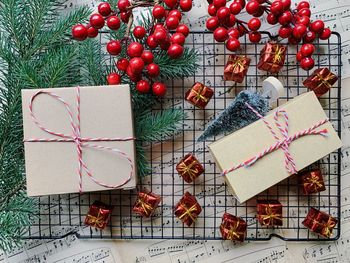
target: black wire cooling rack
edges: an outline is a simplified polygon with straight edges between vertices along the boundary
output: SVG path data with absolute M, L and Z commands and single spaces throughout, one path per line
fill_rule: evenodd
M 270 35 L 267 31 L 263 35 L 263 43 L 253 44 L 243 41 L 241 53 L 251 58 L 251 64 L 245 82 L 238 85 L 228 81 L 223 81 L 223 69 L 229 55 L 222 44 L 218 44 L 213 40 L 212 33 L 204 32 L 191 32 L 187 45 L 196 49 L 200 57 L 199 67 L 195 75 L 188 78 L 169 81 L 168 97 L 164 99 L 157 110 L 170 107 L 181 108 L 187 113 L 187 117 L 183 122 L 183 131 L 167 141 L 162 141 L 157 144 L 147 145 L 153 170 L 151 175 L 141 179 L 138 189 L 146 189 L 162 196 L 162 203 L 152 218 L 144 219 L 132 213 L 131 209 L 136 198 L 137 191 L 109 191 L 94 193 L 47 196 L 38 198 L 39 213 L 38 218 L 28 232 L 27 238 L 54 239 L 74 234 L 81 238 L 116 239 L 221 239 L 219 228 L 222 216 L 225 211 L 243 218 L 248 224 L 247 240 L 267 240 L 274 236 L 287 240 L 302 241 L 323 239 L 309 231 L 301 224 L 311 205 L 332 215 L 340 220 L 340 151 L 334 152 L 314 165 L 318 166 L 322 169 L 326 185 L 326 191 L 309 196 L 304 196 L 298 186 L 296 176 L 292 176 L 245 203 L 239 204 L 230 194 L 206 146 L 214 140 L 195 144 L 196 139 L 211 119 L 226 107 L 239 91 L 246 88 L 260 91 L 262 80 L 266 78 L 267 73 L 259 71 L 256 66 L 260 51 Z M 285 85 L 285 96 L 279 99 L 279 105 L 308 90 L 301 83 L 310 73 L 301 69 L 295 62 L 296 47 L 289 46 L 285 64 L 278 77 Z M 333 33 L 329 41 L 316 42 L 315 68 L 327 67 L 341 79 L 341 42 L 339 33 Z M 269 229 L 260 226 L 255 217 L 257 199 L 279 199 L 283 206 L 283 226 Z M 187 190 L 195 195 L 203 209 L 194 227 L 186 227 L 175 217 L 172 211 L 174 206 Z M 84 226 L 84 220 L 89 207 L 97 199 L 115 207 L 108 227 L 102 231 Z M 192 184 L 185 183 L 175 170 L 176 165 L 186 153 L 194 153 L 207 171 Z M 205 110 L 195 108 L 184 100 L 184 94 L 197 80 L 215 89 L 215 94 Z M 341 128 L 340 95 L 340 80 L 330 91 L 320 99 L 326 113 L 340 136 Z M 340 222 L 334 232 L 331 241 L 340 237 Z

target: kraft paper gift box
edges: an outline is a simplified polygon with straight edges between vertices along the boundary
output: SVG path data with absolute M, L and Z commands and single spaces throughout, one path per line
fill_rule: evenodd
M 266 154 L 261 154 L 266 150 L 283 141 L 284 138 L 276 125 L 274 117 L 276 111 L 280 111 L 278 122 L 283 130 L 287 126 L 283 117 L 283 109 L 288 115 L 288 124 L 289 130 L 287 136 L 288 138 L 308 129 L 316 124 L 320 125 L 312 131 L 317 132 L 324 131 L 322 134 L 305 135 L 290 142 L 288 147 L 288 152 L 294 162 L 296 171 L 300 170 L 320 159 L 342 146 L 342 143 L 333 127 L 329 121 L 321 105 L 313 92 L 308 92 L 297 97 L 267 114 L 265 119 L 278 137 L 279 141 L 274 137 L 269 129 L 262 119 L 259 120 L 246 127 L 223 138 L 209 145 L 209 148 L 217 164 L 223 172 L 226 181 L 233 194 L 239 202 L 243 202 L 251 198 L 288 177 L 295 172 L 289 170 L 292 166 L 291 162 L 285 163 L 286 153 L 281 147 Z M 256 161 L 256 157 L 260 155 L 264 156 Z M 232 171 L 232 167 L 241 167 L 236 169 Z
M 106 86 L 71 88 L 39 89 L 22 90 L 22 97 L 25 156 L 25 164 L 27 183 L 27 196 L 36 196 L 80 192 L 85 192 L 117 189 L 131 189 L 136 188 L 135 154 L 132 112 L 129 85 L 119 85 L 117 86 Z M 78 98 L 80 98 L 80 136 L 78 130 Z M 30 105 L 34 116 L 39 123 L 37 124 L 31 115 Z M 81 176 L 79 170 L 79 163 L 82 163 Z M 71 122 L 67 106 L 71 112 L 72 118 Z M 59 96 L 64 102 L 60 101 L 55 95 Z M 49 133 L 50 131 L 61 135 L 56 135 Z M 79 152 L 79 143 L 81 147 L 81 156 Z M 72 125 L 76 128 L 74 133 Z M 66 138 L 61 134 L 67 134 Z M 87 171 L 92 172 L 89 176 Z

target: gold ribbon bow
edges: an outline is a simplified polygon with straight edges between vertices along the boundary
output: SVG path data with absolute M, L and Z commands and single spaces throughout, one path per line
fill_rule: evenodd
M 332 85 L 328 82 L 336 77 L 335 76 L 332 72 L 330 72 L 326 75 L 328 76 L 323 77 L 321 74 L 317 73 L 316 76 L 319 80 L 320 81 L 321 81 L 317 87 L 316 88 L 316 89 L 322 86 L 323 85 L 325 85 L 328 89 L 331 88 Z
M 330 217 L 327 222 L 323 227 L 322 232 L 321 234 L 328 238 L 331 236 L 333 228 L 335 227 L 336 223 L 333 219 L 334 218 Z
M 192 91 L 195 95 L 196 96 L 192 99 L 196 100 L 195 103 L 198 103 L 199 100 L 201 100 L 205 102 L 208 102 L 208 98 L 206 98 L 206 97 L 202 95 L 202 93 L 205 88 L 205 87 L 202 83 L 200 88 L 199 91 L 197 91 L 193 89 L 192 89 L 191 93 Z
M 97 216 L 95 216 L 88 214 L 87 217 L 87 224 L 98 228 L 104 228 L 105 223 L 105 219 L 103 215 L 101 213 L 101 209 L 99 209 Z
M 178 166 L 178 172 L 179 170 L 182 174 L 186 174 L 186 173 L 190 176 L 191 180 L 195 180 L 198 173 L 198 169 L 197 168 L 193 168 L 194 165 L 198 163 L 197 162 L 195 159 L 191 164 L 188 165 L 187 166 L 183 160 Z
M 304 186 L 310 185 L 314 186 L 316 191 L 323 186 L 322 183 L 322 182 L 319 178 L 319 177 L 315 175 L 315 174 L 311 172 L 311 177 L 306 177 L 305 180 L 308 181 L 304 183 Z
M 197 211 L 197 204 L 195 204 L 189 208 L 188 209 L 185 205 L 181 204 L 180 203 L 180 207 L 182 207 L 185 211 L 181 216 L 180 214 L 179 219 L 183 219 L 185 216 L 189 216 L 193 222 L 197 219 L 194 217 L 193 217 L 192 213 Z
M 282 57 L 285 51 L 285 47 L 277 45 L 274 53 L 273 62 L 274 64 L 279 63 L 282 61 Z
M 276 220 L 282 220 L 282 214 L 278 214 L 274 213 L 273 212 L 272 208 L 269 203 L 265 208 L 265 214 L 262 219 L 264 224 L 267 225 L 273 225 L 275 219 Z M 269 220 L 267 224 L 265 224 L 265 220 L 269 219 L 267 220 Z
M 236 224 L 232 225 L 228 231 L 227 230 L 227 234 L 226 239 L 231 240 L 240 239 L 240 236 L 244 234 L 244 232 L 238 232 L 237 229 L 239 227 L 240 223 L 239 221 L 236 221 Z
M 146 216 L 148 216 L 152 213 L 153 209 L 153 207 L 149 204 L 146 202 L 145 201 L 144 197 L 140 197 L 137 199 L 136 206 L 141 206 L 141 207 L 146 214 Z
M 228 62 L 233 62 L 230 65 L 232 70 L 231 71 L 231 79 L 235 73 L 235 68 L 238 67 L 238 72 L 239 72 L 245 69 L 245 56 L 241 57 L 237 56 L 236 55 L 233 59 L 230 55 Z

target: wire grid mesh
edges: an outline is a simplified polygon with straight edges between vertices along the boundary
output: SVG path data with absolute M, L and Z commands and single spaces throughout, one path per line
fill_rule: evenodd
M 150 145 L 146 145 L 153 170 L 151 175 L 141 179 L 138 189 L 146 189 L 162 196 L 162 203 L 152 218 L 145 219 L 135 215 L 131 210 L 136 198 L 137 191 L 107 191 L 96 193 L 57 195 L 38 198 L 39 211 L 38 219 L 28 232 L 28 238 L 50 239 L 59 238 L 72 234 L 81 238 L 114 239 L 221 239 L 219 228 L 222 216 L 225 211 L 243 218 L 248 224 L 247 240 L 266 240 L 274 236 L 287 240 L 323 240 L 308 230 L 301 224 L 311 205 L 340 219 L 340 151 L 334 152 L 314 165 L 322 169 L 327 191 L 305 197 L 299 188 L 296 175 L 292 176 L 245 203 L 239 204 L 229 193 L 227 187 L 206 146 L 217 138 L 201 143 L 195 142 L 208 122 L 228 105 L 238 92 L 246 88 L 260 90 L 262 81 L 268 74 L 260 71 L 256 67 L 260 52 L 270 33 L 264 32 L 262 44 L 253 44 L 243 41 L 241 53 L 251 58 L 251 64 L 244 82 L 239 84 L 223 80 L 223 69 L 228 57 L 223 44 L 219 44 L 214 41 L 211 32 L 192 32 L 187 45 L 196 49 L 200 57 L 199 67 L 195 75 L 188 78 L 170 81 L 168 95 L 162 102 L 157 110 L 170 107 L 182 108 L 188 116 L 183 122 L 183 131 L 169 140 Z M 285 84 L 285 96 L 279 99 L 279 105 L 308 90 L 301 83 L 310 73 L 299 68 L 295 62 L 296 47 L 289 47 L 284 68 L 277 77 Z M 340 36 L 334 32 L 329 40 L 316 43 L 315 68 L 327 67 L 341 79 Z M 262 227 L 256 220 L 256 203 L 257 199 L 278 199 L 283 205 L 283 226 L 274 228 Z M 203 210 L 193 227 L 185 227 L 173 213 L 173 208 L 186 191 L 195 195 Z M 102 231 L 84 226 L 84 220 L 89 207 L 97 199 L 114 207 L 108 227 Z M 186 153 L 193 153 L 205 167 L 205 172 L 194 183 L 186 184 L 174 169 L 176 165 Z M 195 107 L 184 101 L 184 93 L 197 81 L 214 88 L 215 94 L 204 111 Z M 320 99 L 326 113 L 340 136 L 340 81 L 338 81 L 329 92 Z M 332 241 L 340 237 L 340 222 L 333 232 Z

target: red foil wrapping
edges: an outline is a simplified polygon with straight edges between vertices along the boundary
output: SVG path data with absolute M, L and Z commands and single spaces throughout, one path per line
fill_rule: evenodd
M 258 200 L 257 207 L 257 218 L 261 225 L 266 226 L 282 226 L 283 224 L 282 209 L 282 205 L 279 201 L 275 200 Z
M 222 222 L 220 226 L 220 231 L 223 238 L 223 239 L 228 240 L 239 241 L 243 242 L 246 236 L 247 224 L 244 220 L 239 217 L 234 216 L 228 213 L 225 213 L 222 218 Z
M 258 63 L 258 69 L 270 72 L 271 73 L 278 73 L 283 66 L 285 61 L 286 51 L 287 53 L 287 47 L 279 44 L 273 43 L 268 42 L 261 51 L 260 54 L 260 59 Z
M 319 97 L 328 92 L 338 79 L 338 77 L 327 68 L 319 68 L 321 69 L 317 69 L 303 82 L 304 86 L 314 91 L 317 97 Z
M 321 171 L 318 169 L 315 170 L 307 171 L 301 173 L 299 177 L 299 183 L 301 186 L 304 194 L 308 194 L 317 193 L 326 190 L 326 189 Z
M 214 93 L 214 92 L 211 88 L 207 87 L 204 84 L 197 82 L 192 86 L 192 88 L 186 92 L 185 99 L 190 103 L 199 108 L 204 109 L 209 102 Z
M 306 217 L 302 223 L 302 224 L 308 228 L 312 231 L 327 238 L 329 238 L 332 234 L 332 232 L 338 221 L 338 220 L 326 213 L 318 210 L 312 207 L 311 207 Z
M 161 200 L 161 197 L 151 192 L 148 193 L 144 192 L 139 192 L 136 200 L 132 210 L 141 216 L 146 217 L 150 217 L 158 206 Z
M 177 217 L 185 224 L 190 227 L 196 220 L 199 214 L 201 213 L 202 209 L 200 205 L 198 203 L 196 198 L 188 192 L 186 192 L 179 202 L 177 204 L 175 207 L 174 212 Z
M 105 228 L 110 219 L 110 216 L 112 211 L 112 207 L 104 204 L 104 203 L 97 201 L 95 201 L 90 207 L 84 223 L 89 226 L 97 228 L 101 230 Z
M 178 172 L 183 178 L 185 182 L 189 183 L 193 182 L 196 178 L 204 172 L 204 168 L 195 157 L 191 154 L 188 154 L 177 164 L 176 169 Z
M 247 73 L 250 63 L 251 59 L 244 56 L 230 55 L 226 65 L 224 69 L 224 80 L 228 80 L 237 82 L 238 83 L 242 83 Z

